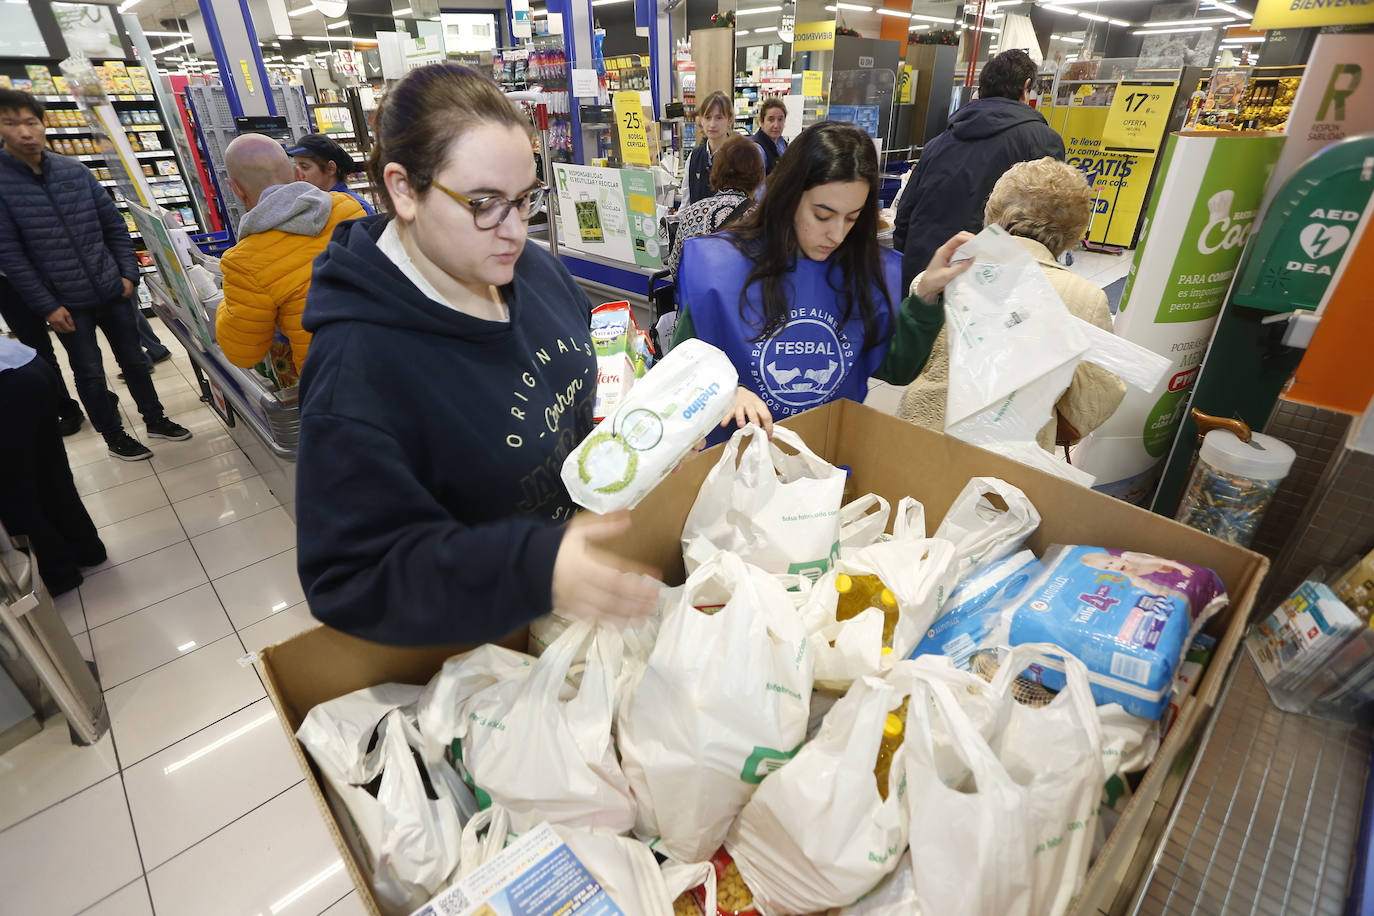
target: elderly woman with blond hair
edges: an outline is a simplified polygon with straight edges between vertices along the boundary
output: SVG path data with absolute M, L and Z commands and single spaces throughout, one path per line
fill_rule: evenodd
M 1107 331 L 1113 329 L 1107 297 L 1100 288 L 1058 263 L 1056 259 L 1081 239 L 1093 214 L 1094 196 L 1082 172 L 1060 161 L 1049 157 L 1016 164 L 1003 174 L 994 187 L 985 208 L 984 226 L 996 224 L 1007 230 L 1036 260 L 1071 313 Z M 1057 416 L 1038 433 L 1037 442 L 1049 452 L 1057 445 L 1072 445 L 1107 421 L 1125 397 L 1125 385 L 1115 375 L 1095 365 L 1082 363 L 1057 403 Z M 922 373 L 906 388 L 897 415 L 917 425 L 943 432 L 949 377 L 949 360 L 946 332 L 942 328 Z

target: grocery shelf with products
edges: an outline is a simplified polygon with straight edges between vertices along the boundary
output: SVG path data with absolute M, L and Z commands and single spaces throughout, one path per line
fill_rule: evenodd
M 549 119 L 549 159 L 559 162 L 574 162 L 573 118 L 569 62 L 561 35 L 542 35 L 531 38 L 524 47 L 500 49 L 494 53 L 492 64 L 494 77 L 507 92 L 527 93 L 533 96 L 530 104 L 545 104 Z

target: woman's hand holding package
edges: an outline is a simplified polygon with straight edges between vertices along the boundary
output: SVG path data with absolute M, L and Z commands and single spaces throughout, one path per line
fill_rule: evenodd
M 974 259 L 968 258 L 952 265 L 951 260 L 959 247 L 974 238 L 973 234 L 967 231 L 961 231 L 943 245 L 936 251 L 919 281 L 915 293 L 923 302 L 932 303 L 951 281 L 972 266 Z
M 616 537 L 630 528 L 629 512 L 619 512 L 603 515 L 584 512 L 575 517 L 567 527 L 555 561 L 552 583 L 553 609 L 566 617 L 595 623 L 628 624 L 655 611 L 658 594 L 656 584 L 643 577 L 657 578 L 660 573 L 650 567 L 629 561 L 594 546 L 598 542 Z
M 739 429 L 751 423 L 762 427 L 771 439 L 773 432 L 773 424 L 771 413 L 764 402 L 754 392 L 742 386 L 738 388 L 733 411 L 719 424 L 722 428 L 727 427 L 733 418 Z

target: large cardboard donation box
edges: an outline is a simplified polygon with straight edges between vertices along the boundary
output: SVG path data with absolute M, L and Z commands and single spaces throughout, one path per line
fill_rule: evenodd
M 841 400 L 785 421 L 815 452 L 834 464 L 852 467 L 852 494 L 877 493 L 894 504 L 908 494 L 923 502 L 932 531 L 971 476 L 995 476 L 1021 487 L 1042 515 L 1042 525 L 1027 544 L 1038 556 L 1052 544 L 1088 544 L 1150 553 L 1213 568 L 1225 583 L 1231 602 L 1206 628 L 1220 642 L 1202 683 L 1182 707 L 1175 724 L 1088 876 L 1072 913 L 1091 914 L 1110 906 L 1157 802 L 1172 802 L 1159 794 L 1181 750 L 1194 741 L 1213 713 L 1227 668 L 1235 654 L 1269 562 L 1265 558 L 1159 516 L 935 432 L 919 428 L 857 403 Z M 366 642 L 323 626 L 261 651 L 260 663 L 267 685 L 327 825 L 369 913 L 379 913 L 366 877 L 367 867 L 355 857 L 344 837 L 351 830 L 326 801 L 318 771 L 294 738 L 294 732 L 312 706 L 364 687 L 387 682 L 426 683 L 450 656 L 472 647 L 463 645 L 426 649 L 397 648 Z M 634 510 L 632 529 L 609 548 L 663 570 L 665 582 L 678 585 L 685 579 L 679 535 L 701 484 L 722 451 L 720 445 L 687 461 Z M 504 642 L 512 648 L 525 649 L 526 633 L 521 629 Z

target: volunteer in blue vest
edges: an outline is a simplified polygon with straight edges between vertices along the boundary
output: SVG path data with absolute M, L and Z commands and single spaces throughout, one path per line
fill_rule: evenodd
M 840 398 L 864 401 L 870 376 L 902 386 L 912 381 L 924 366 L 943 323 L 942 293 L 946 285 L 973 262 L 950 263 L 955 250 L 973 235 L 961 231 L 936 252 L 912 296 L 902 300 L 900 255 L 881 247 L 876 239 L 879 171 L 875 149 L 869 135 L 850 124 L 823 121 L 800 133 L 783 154 L 759 205 L 725 233 L 686 241 L 677 278 L 681 312 L 673 342 L 694 336 L 721 349 L 732 359 L 742 383 L 760 397 L 775 421 Z
M 335 628 L 375 642 L 413 646 L 492 641 L 555 609 L 569 617 L 619 623 L 654 612 L 658 588 L 635 573 L 651 572 L 599 546 L 629 528 L 629 515 L 579 515 L 559 476 L 565 457 L 591 432 L 597 370 L 589 327 L 589 301 L 561 262 L 539 246 L 526 244 L 527 224 L 548 193 L 536 176 L 530 123 L 490 78 L 455 63 L 417 67 L 389 90 L 377 114 L 370 173 L 388 214 L 339 223 L 327 248 L 317 257 L 302 324 L 313 336 L 300 383 L 301 424 L 297 478 L 298 571 L 313 615 Z
M 371 203 L 348 186 L 348 177 L 359 170 L 351 155 L 336 141 L 324 134 L 315 133 L 302 136 L 286 153 L 294 159 L 299 179 L 305 181 L 326 192 L 340 192 L 350 196 L 361 205 L 365 214 L 371 216 L 376 212 Z
M 713 192 L 710 183 L 710 176 L 714 155 L 721 145 L 733 132 L 733 102 L 723 91 L 713 91 L 700 104 L 696 117 L 697 127 L 696 145 L 688 160 L 683 198 L 681 203 L 683 207 L 711 196 Z
M 765 176 L 771 175 L 788 144 L 782 136 L 787 116 L 787 108 L 780 97 L 773 96 L 764 100 L 759 109 L 759 128 L 752 138 L 764 154 Z

